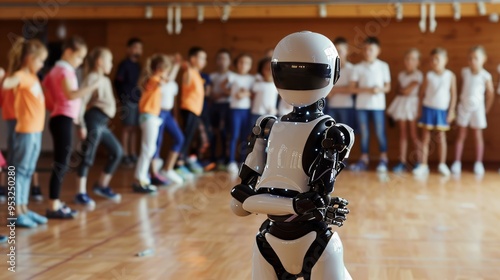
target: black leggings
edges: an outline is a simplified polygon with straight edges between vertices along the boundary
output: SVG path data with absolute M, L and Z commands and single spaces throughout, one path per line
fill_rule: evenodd
M 87 136 L 82 145 L 82 160 L 78 170 L 78 177 L 87 177 L 90 166 L 92 166 L 94 162 L 99 143 L 103 144 L 109 153 L 108 161 L 104 169 L 104 174 L 113 174 L 118 166 L 123 155 L 123 151 L 120 143 L 109 129 L 108 126 L 109 117 L 103 113 L 99 108 L 91 108 L 86 112 L 84 117 L 87 130 Z
M 195 133 L 198 127 L 199 121 L 199 117 L 190 111 L 182 109 L 181 110 L 181 114 L 184 121 L 184 125 L 183 130 L 185 138 L 185 140 L 180 153 L 180 159 L 186 160 L 185 159 L 187 158 L 189 149 L 190 146 Z
M 72 151 L 73 125 L 73 119 L 66 116 L 56 116 L 51 118 L 50 117 L 49 126 L 50 132 L 52 136 L 54 149 L 54 160 L 52 172 L 50 180 L 50 190 L 49 195 L 50 199 L 59 199 L 61 187 L 65 173 L 68 171 L 70 158 Z

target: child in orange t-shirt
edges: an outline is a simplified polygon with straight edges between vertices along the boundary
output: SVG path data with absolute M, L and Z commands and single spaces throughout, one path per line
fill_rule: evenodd
M 8 90 L 12 89 L 14 93 L 14 106 L 15 118 L 17 121 L 15 129 L 15 139 L 13 159 L 13 164 L 16 170 L 16 181 L 15 192 L 16 214 L 17 218 L 15 222 L 17 226 L 32 228 L 38 225 L 47 223 L 47 218 L 29 210 L 27 206 L 31 181 L 38 159 L 41 149 L 41 135 L 44 128 L 45 112 L 45 103 L 42 88 L 39 80 L 36 74 L 43 66 L 48 54 L 47 50 L 43 44 L 37 40 L 26 40 L 20 37 L 14 44 L 9 54 L 9 72 L 11 76 L 6 78 L 2 86 L 4 90 Z
M 142 89 L 142 94 L 139 101 L 140 125 L 142 133 L 141 144 L 141 150 L 135 172 L 135 177 L 136 181 L 133 185 L 134 192 L 143 193 L 149 193 L 157 191 L 156 187 L 152 185 L 148 173 L 152 160 L 157 148 L 156 144 L 158 137 L 159 129 L 162 123 L 160 116 L 161 108 L 161 86 L 168 76 L 171 66 L 171 61 L 167 56 L 160 54 L 156 54 L 149 58 L 146 66 L 144 76 L 141 83 Z
M 188 66 L 183 75 L 182 82 L 181 105 L 180 103 L 181 115 L 184 121 L 183 134 L 184 132 L 185 139 L 179 155 L 177 172 L 185 181 L 192 180 L 194 176 L 192 172 L 200 168 L 195 162 L 190 162 L 191 165 L 187 167 L 185 165 L 188 158 L 188 151 L 196 131 L 198 127 L 203 107 L 205 93 L 204 88 L 204 81 L 199 72 L 205 67 L 207 55 L 205 51 L 199 47 L 191 47 L 188 53 Z

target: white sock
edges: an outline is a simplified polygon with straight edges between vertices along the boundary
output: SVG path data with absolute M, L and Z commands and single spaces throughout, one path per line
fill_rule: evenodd
M 87 177 L 80 177 L 79 180 L 79 191 L 78 193 L 82 194 L 86 194 L 87 192 L 86 185 L 87 187 Z

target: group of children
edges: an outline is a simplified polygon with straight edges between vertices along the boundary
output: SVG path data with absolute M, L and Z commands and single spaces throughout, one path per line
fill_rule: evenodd
M 446 68 L 448 60 L 447 50 L 440 48 L 433 49 L 430 54 L 430 69 L 425 75 L 419 70 L 420 52 L 414 48 L 407 50 L 404 59 L 404 70 L 398 74 L 397 86 L 395 92 L 396 96 L 386 112 L 386 104 L 385 95 L 391 91 L 390 74 L 388 64 L 377 58 L 380 52 L 380 44 L 376 37 L 369 37 L 364 41 L 363 54 L 363 61 L 353 66 L 347 61 L 348 45 L 344 38 L 338 38 L 334 41 L 342 61 L 341 77 L 329 96 L 329 112 L 335 120 L 353 126 L 360 137 L 362 155 L 358 162 L 350 165 L 350 170 L 361 171 L 368 169 L 369 151 L 370 123 L 373 123 L 379 144 L 380 160 L 377 166 L 377 172 L 387 172 L 388 167 L 385 119 L 386 114 L 399 125 L 399 163 L 392 168 L 395 173 L 411 169 L 415 176 L 426 176 L 429 172 L 428 162 L 431 145 L 437 141 L 439 156 L 438 172 L 443 175 L 460 174 L 462 153 L 468 128 L 473 129 L 475 134 L 476 158 L 473 170 L 476 175 L 483 175 L 485 171 L 483 164 L 484 144 L 482 131 L 487 126 L 486 115 L 493 105 L 494 89 L 491 75 L 483 68 L 486 58 L 484 47 L 476 46 L 470 49 L 468 67 L 462 69 L 462 77 L 463 83 L 460 96 L 457 92 L 457 81 L 454 73 Z M 455 146 L 455 160 L 450 169 L 446 164 L 446 154 L 447 150 L 446 133 L 450 128 L 450 124 L 455 120 L 459 128 L 459 133 Z M 410 138 L 414 148 L 408 153 L 408 143 Z M 417 126 L 422 127 L 422 134 L 419 138 Z M 434 131 L 436 138 L 432 137 Z
M 207 54 L 202 48 L 194 47 L 188 51 L 186 62 L 178 55 L 155 54 L 148 58 L 142 70 L 139 62 L 142 51 L 142 42 L 134 37 L 127 42 L 128 57 L 120 63 L 113 84 L 108 76 L 113 68 L 113 55 L 109 49 L 100 46 L 88 52 L 84 39 L 76 36 L 68 39 L 64 44 L 61 58 L 40 82 L 37 75 L 49 53 L 41 41 L 18 39 L 9 54 L 9 67 L 6 73 L 2 72 L 2 112 L 8 128 L 8 159 L 0 158 L 0 169 L 12 164 L 16 169 L 16 225 L 30 228 L 47 223 L 47 219 L 72 219 L 78 213 L 60 200 L 60 193 L 66 172 L 71 168 L 76 169 L 78 179 L 75 202 L 92 208 L 96 203 L 87 193 L 87 176 L 93 165 L 99 145 L 103 145 L 108 154 L 107 161 L 92 189 L 96 195 L 118 202 L 122 198 L 109 187 L 112 177 L 121 162 L 126 165 L 136 164 L 132 189 L 139 193 L 155 192 L 158 185 L 181 184 L 191 180 L 210 166 L 220 168 L 236 174 L 245 154 L 246 140 L 256 119 L 262 115 L 284 115 L 293 108 L 279 99 L 271 71 L 271 53 L 258 62 L 256 75 L 250 73 L 254 61 L 249 54 L 242 53 L 233 60 L 229 51 L 223 48 L 216 53 L 216 72 L 209 75 L 202 72 L 207 62 Z M 425 75 L 419 70 L 420 52 L 416 49 L 407 50 L 404 59 L 405 70 L 398 74 L 396 97 L 386 112 L 398 125 L 400 133 L 400 161 L 393 169 L 396 173 L 412 168 L 415 175 L 422 176 L 429 173 L 428 160 L 433 131 L 437 131 L 440 161 L 438 169 L 441 174 L 449 176 L 450 170 L 446 164 L 446 131 L 455 119 L 460 128 L 455 150 L 456 156 L 450 172 L 460 173 L 462 152 L 468 127 L 474 129 L 477 154 L 474 173 L 483 174 L 482 158 L 484 151 L 482 131 L 486 126 L 486 115 L 493 103 L 493 84 L 491 76 L 483 67 L 487 54 L 482 47 L 476 46 L 469 51 L 469 67 L 462 69 L 463 87 L 458 98 L 455 74 L 446 68 L 447 51 L 438 47 L 430 53 L 430 70 Z M 374 125 L 381 155 L 376 171 L 384 172 L 388 170 L 387 144 L 385 126 L 386 110 L 386 94 L 391 92 L 391 78 L 388 64 L 378 59 L 380 48 L 378 38 L 368 37 L 364 42 L 363 61 L 355 65 L 348 62 L 348 43 L 343 37 L 334 40 L 342 62 L 341 77 L 328 98 L 327 112 L 337 121 L 352 126 L 359 135 L 362 155 L 358 162 L 349 165 L 355 171 L 367 170 L 369 162 L 370 122 Z M 49 129 L 54 143 L 52 171 L 49 184 L 50 207 L 43 216 L 28 209 L 28 200 L 33 177 L 32 197 L 41 197 L 37 175 L 35 171 L 41 148 L 41 134 L 43 130 L 46 111 L 50 112 Z M 124 124 L 121 144 L 108 125 L 117 114 Z M 78 160 L 72 160 L 74 125 L 82 142 Z M 160 158 L 164 132 L 169 135 L 171 144 L 164 160 Z M 135 151 L 137 127 L 141 130 L 140 153 Z M 202 135 L 200 147 L 206 148 L 191 150 L 196 135 Z M 76 70 L 84 63 L 84 79 L 79 83 Z M 182 126 L 178 124 L 173 111 L 178 103 Z M 200 163 L 203 156 L 212 165 L 204 166 Z M 175 80 L 181 68 L 180 88 Z M 418 134 L 417 125 L 423 127 L 421 138 Z M 207 155 L 202 155 L 208 145 L 211 152 Z M 408 150 L 409 138 L 415 149 Z M 180 102 L 174 102 L 180 89 Z M 5 186 L 0 196 L 5 199 Z

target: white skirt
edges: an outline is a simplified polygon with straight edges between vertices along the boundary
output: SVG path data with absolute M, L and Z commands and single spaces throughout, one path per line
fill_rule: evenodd
M 418 96 L 397 96 L 392 102 L 387 111 L 388 115 L 392 117 L 396 121 L 400 120 L 403 121 L 411 121 L 416 120 L 418 111 Z

